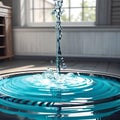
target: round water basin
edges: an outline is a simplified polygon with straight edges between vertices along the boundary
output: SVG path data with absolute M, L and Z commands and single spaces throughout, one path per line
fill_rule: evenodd
M 32 70 L 26 71 L 14 72 L 3 74 L 1 74 L 0 79 L 0 113 L 3 120 L 9 120 L 9 118 L 13 120 L 69 120 L 111 120 L 119 117 L 120 105 L 120 84 L 119 80 L 120 80 L 119 76 L 109 74 L 90 71 L 84 71 L 74 72 L 67 73 L 69 72 L 62 72 L 60 75 L 50 69 L 46 71 Z

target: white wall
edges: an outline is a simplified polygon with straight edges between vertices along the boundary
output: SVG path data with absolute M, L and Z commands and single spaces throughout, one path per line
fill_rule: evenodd
M 97 28 L 93 27 L 74 28 L 70 27 L 72 28 L 64 28 L 63 31 L 63 40 L 62 38 L 61 44 L 63 56 L 78 57 L 109 57 L 120 58 L 120 29 L 118 28 L 114 28 L 104 27 L 106 28 L 101 27 Z M 13 33 L 14 43 L 14 47 L 15 55 L 23 55 L 28 56 L 26 55 L 35 56 L 55 56 L 56 49 L 56 45 L 55 32 L 54 28 L 14 28 Z

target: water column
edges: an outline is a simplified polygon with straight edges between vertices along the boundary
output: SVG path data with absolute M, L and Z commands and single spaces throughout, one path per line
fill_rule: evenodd
M 56 65 L 57 71 L 60 75 L 61 67 L 62 66 L 64 68 L 66 68 L 66 63 L 65 65 L 64 58 L 62 56 L 61 47 L 60 42 L 62 38 L 62 33 L 61 20 L 61 16 L 63 12 L 62 8 L 63 2 L 63 0 L 54 0 L 55 4 L 55 5 L 53 12 L 54 16 L 55 14 L 56 20 Z

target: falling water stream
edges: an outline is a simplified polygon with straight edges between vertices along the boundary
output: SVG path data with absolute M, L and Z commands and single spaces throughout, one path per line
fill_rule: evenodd
M 56 63 L 57 71 L 60 75 L 61 67 L 61 65 L 64 69 L 66 66 L 66 65 L 64 61 L 64 58 L 62 57 L 61 46 L 60 42 L 62 38 L 62 31 L 61 20 L 61 16 L 63 12 L 64 11 L 60 8 L 62 8 L 63 0 L 54 0 L 55 2 L 55 7 L 53 11 L 53 13 L 56 17 Z
M 26 72 L 22 71 L 20 72 L 8 73 L 1 75 L 0 80 L 0 112 L 10 115 L 13 115 L 22 116 L 24 120 L 81 120 L 112 120 L 111 118 L 115 113 L 120 111 L 120 76 L 113 76 L 105 74 L 99 74 L 91 72 L 92 71 L 87 72 L 71 73 L 65 72 L 61 72 L 61 66 L 66 67 L 62 54 L 61 49 L 60 42 L 62 38 L 62 33 L 61 20 L 60 20 L 62 12 L 61 8 L 64 0 L 55 0 L 55 8 L 53 11 L 56 17 L 56 66 L 57 70 L 55 71 L 49 69 L 45 71 L 34 71 L 36 70 Z M 21 119 L 16 119 L 19 120 Z

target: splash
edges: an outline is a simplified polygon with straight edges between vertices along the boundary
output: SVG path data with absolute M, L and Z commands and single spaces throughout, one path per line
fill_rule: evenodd
M 42 73 L 37 73 L 21 74 L 13 75 L 7 78 L 0 80 L 0 111 L 6 113 L 11 114 L 15 114 L 21 116 L 27 117 L 31 119 L 40 120 L 69 120 L 67 119 L 74 120 L 105 120 L 100 118 L 102 118 L 107 117 L 111 115 L 120 110 L 120 83 L 116 78 L 105 76 L 92 75 L 87 75 L 83 73 L 78 74 L 76 73 L 63 73 L 59 74 L 49 69 L 49 70 L 46 71 Z

